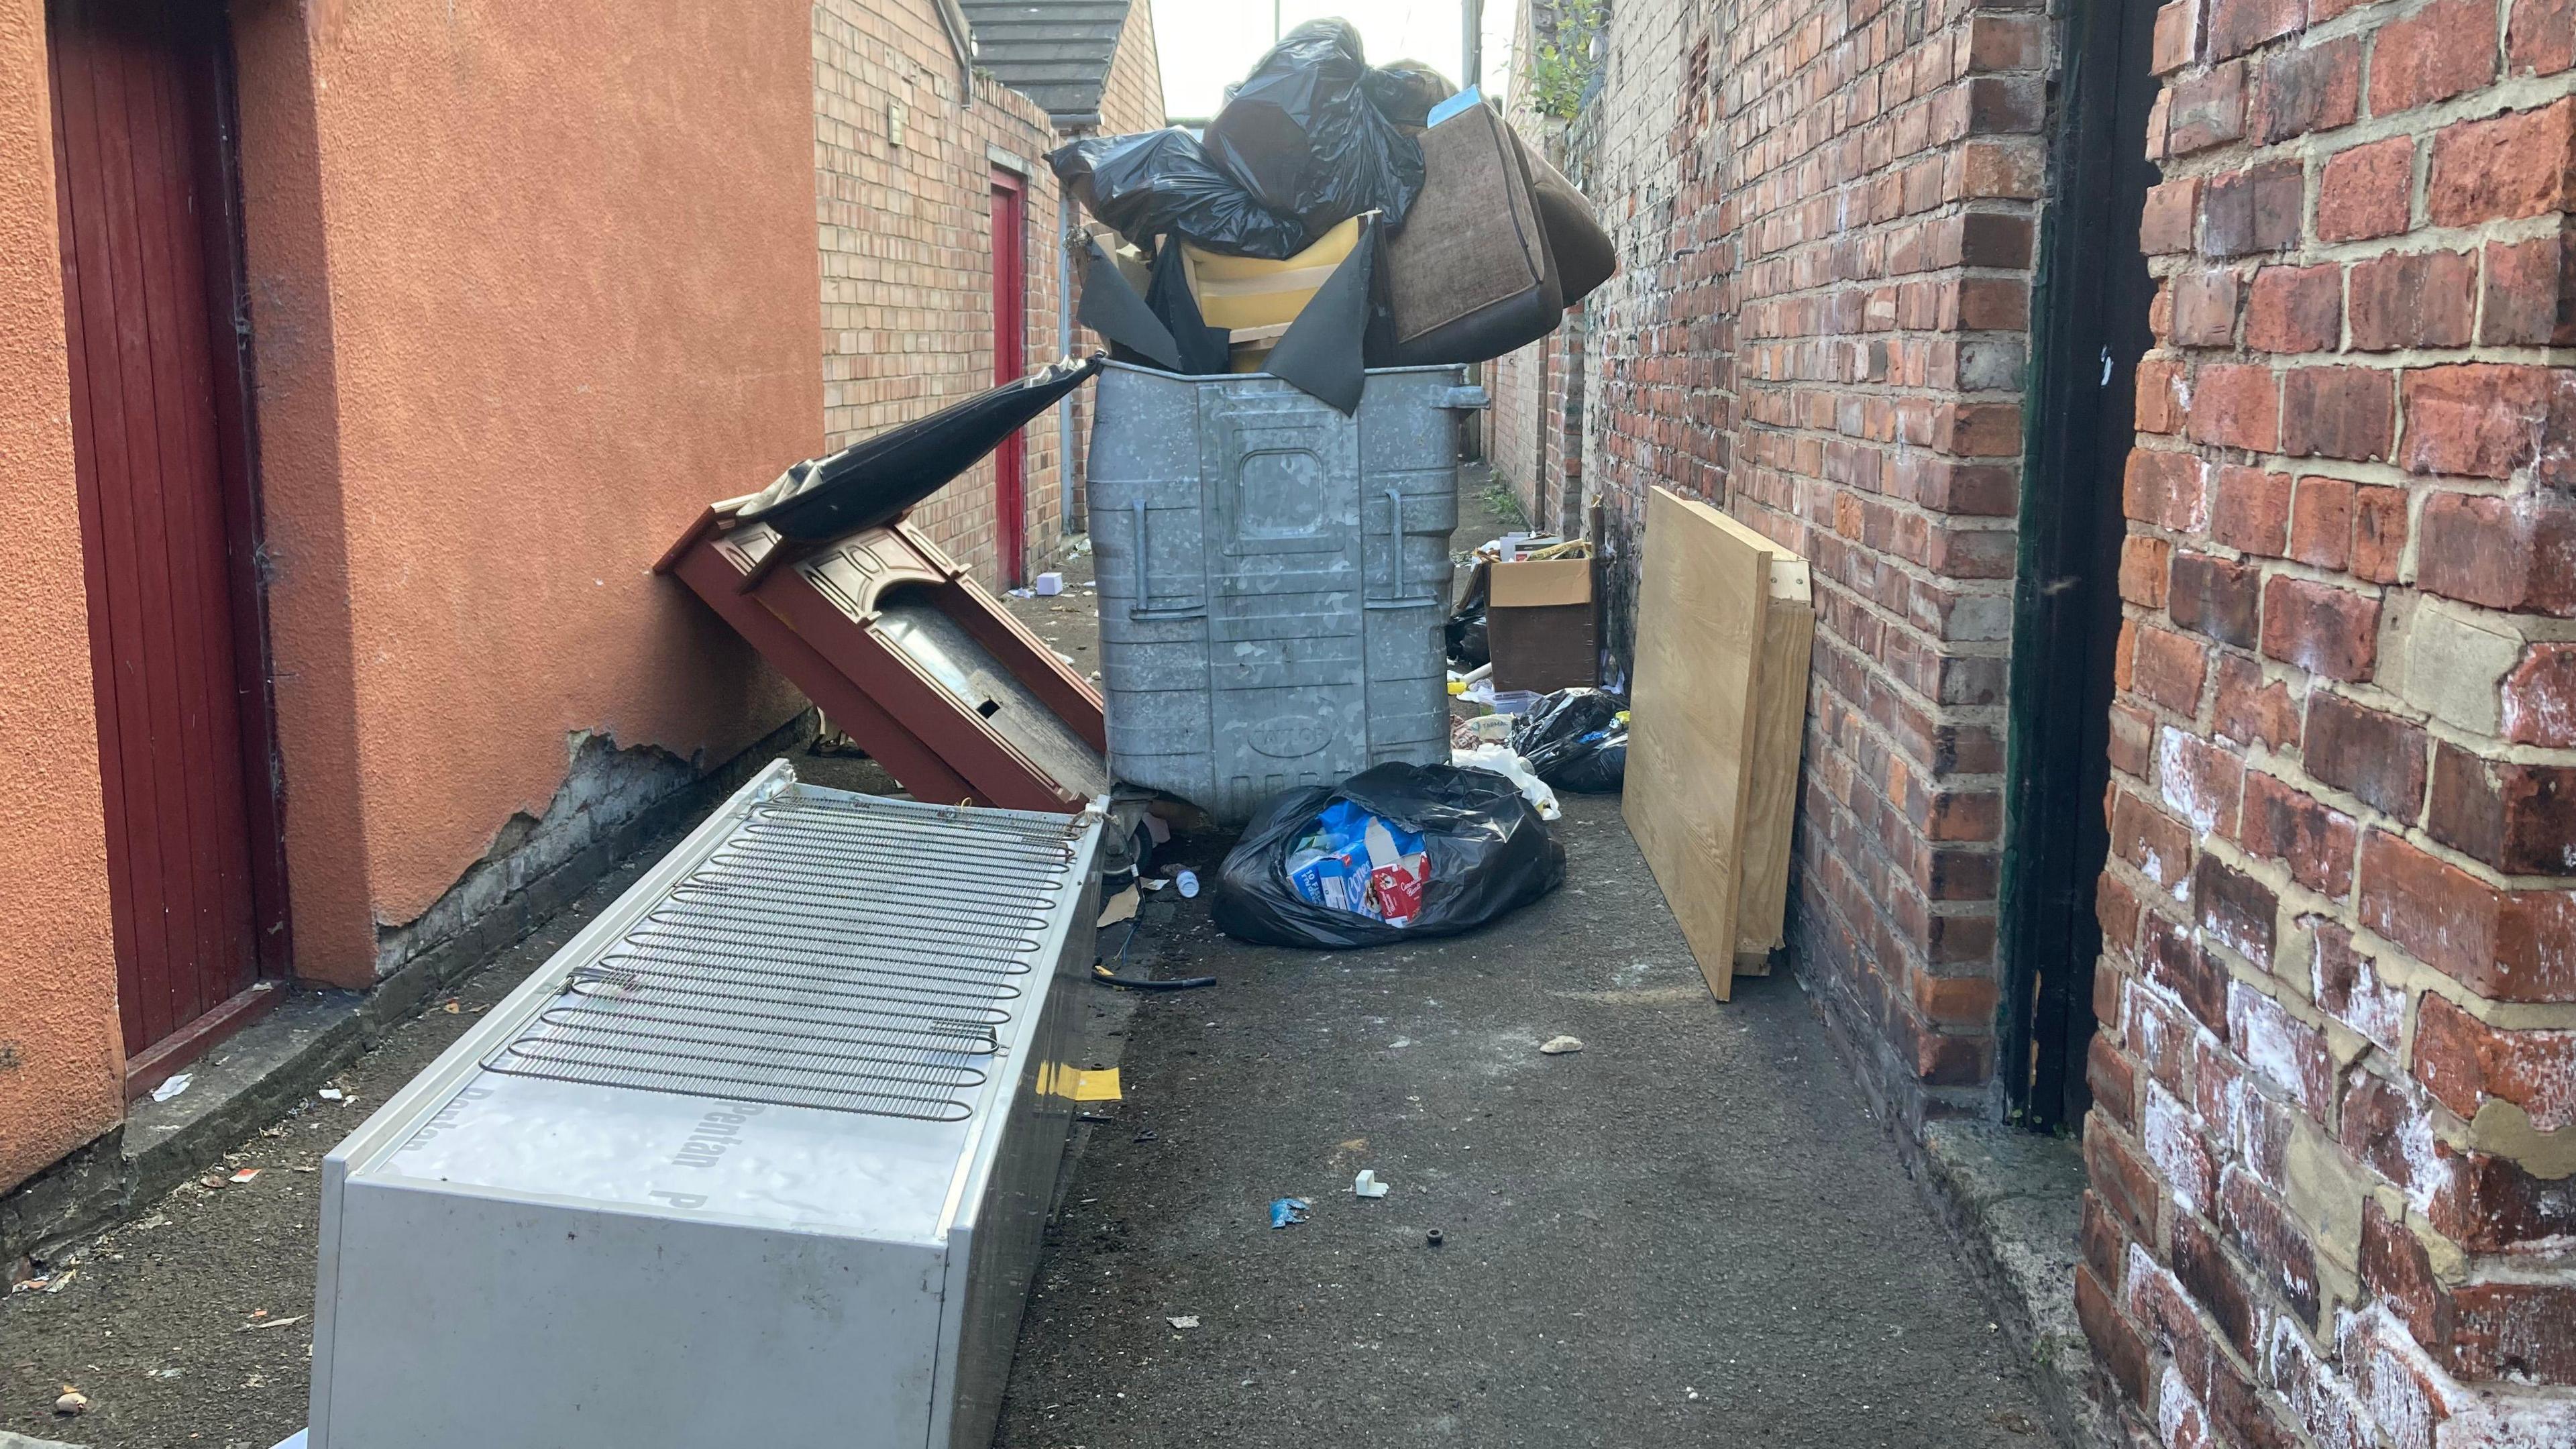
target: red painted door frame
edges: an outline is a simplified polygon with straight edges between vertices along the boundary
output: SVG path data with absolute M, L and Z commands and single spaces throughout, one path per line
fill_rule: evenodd
M 48 8 L 49 56 L 74 439 L 128 1095 L 145 1090 L 277 999 L 268 986 L 289 972 L 286 896 L 264 601 L 258 577 L 259 522 L 229 36 L 223 6 L 179 0 L 55 0 Z
M 1025 179 L 1015 173 L 996 167 L 992 174 L 994 363 L 993 378 L 996 385 L 1018 380 L 1026 372 L 1026 314 L 1027 276 Z M 1012 432 L 996 449 L 996 545 L 998 574 L 1006 587 L 1022 584 L 1026 569 L 1027 497 L 1024 429 Z

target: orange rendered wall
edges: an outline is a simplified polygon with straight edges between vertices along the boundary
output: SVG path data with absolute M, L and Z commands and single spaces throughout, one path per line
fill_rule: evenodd
M 592 731 L 715 766 L 790 716 L 801 702 L 708 612 L 647 570 L 706 501 L 753 490 L 822 445 L 822 402 L 813 353 L 816 302 L 809 13 L 805 7 L 475 0 L 250 0 L 237 7 L 247 227 L 296 964 L 300 975 L 356 986 L 373 980 L 376 925 L 410 921 L 458 881 L 516 811 L 540 816 L 567 772 L 571 732 Z
M 0 1192 L 114 1125 L 122 1112 L 122 1066 L 71 428 L 42 0 L 0 0 L 0 532 L 9 554 L 0 572 L 0 752 L 0 838 L 9 841 L 10 877 L 0 889 Z

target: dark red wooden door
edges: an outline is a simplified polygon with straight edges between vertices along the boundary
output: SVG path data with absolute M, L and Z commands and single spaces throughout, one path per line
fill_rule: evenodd
M 246 351 L 229 138 L 228 50 L 220 6 L 196 0 L 56 0 L 49 16 L 54 129 L 74 432 L 123 1037 L 140 1070 L 170 1069 L 172 1055 L 250 1005 L 256 981 L 284 967 L 282 872 L 278 859 L 247 420 Z
M 996 169 L 992 183 L 994 358 L 994 383 L 1017 381 L 1026 371 L 1025 343 L 1027 271 L 1025 238 L 1026 206 L 1023 179 L 1014 174 Z M 1024 580 L 1026 537 L 1025 429 L 1012 432 L 997 448 L 996 538 L 999 570 L 1003 583 L 1016 586 Z

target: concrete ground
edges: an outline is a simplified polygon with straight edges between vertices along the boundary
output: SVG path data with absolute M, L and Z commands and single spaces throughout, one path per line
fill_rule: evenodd
M 1218 987 L 1141 1000 L 1127 1032 L 1117 1122 L 1088 1127 L 1022 1336 L 998 1444 L 1014 1449 L 1392 1445 L 1651 1445 L 1978 1446 L 2046 1443 L 2045 1417 L 2006 1340 L 1840 1065 L 1792 976 L 1740 981 L 1732 1004 L 1713 1002 L 1611 799 L 1572 797 L 1560 829 L 1570 860 L 1563 890 L 1480 934 L 1416 946 L 1331 954 L 1241 947 L 1214 934 L 1201 897 L 1145 924 L 1132 957 L 1162 976 L 1215 974 Z M 1307 1222 L 1273 1230 L 1266 1205 L 1281 1195 L 1313 1200 Z M 1361 1202 L 1350 1187 L 1362 1167 L 1395 1185 L 1390 1197 Z M 1543 1056 L 1540 1043 L 1564 1033 L 1584 1042 L 1580 1053 Z
M 1712 1002 L 1610 799 L 1568 798 L 1564 889 L 1470 937 L 1339 955 L 1245 948 L 1214 934 L 1202 898 L 1152 897 L 1126 958 L 1129 973 L 1218 976 L 1218 987 L 1160 997 L 1098 989 L 1086 1011 L 1086 1065 L 1122 1065 L 1128 1098 L 1078 1130 L 996 1441 L 1007 1449 L 1412 1445 L 2020 1446 L 2047 1442 L 2047 1416 L 1984 1299 L 1918 1195 L 1790 975 L 1739 981 L 1732 1004 Z M 105 1449 L 268 1449 L 304 1421 L 319 1158 L 674 842 L 658 840 L 561 916 L 383 1039 L 334 1081 L 345 1101 L 310 1099 L 241 1144 L 228 1170 L 259 1169 L 241 1185 L 209 1173 L 50 1264 L 61 1287 L 0 1297 L 0 1430 Z M 1012 609 L 1089 672 L 1097 633 L 1075 559 L 1068 598 L 1013 600 Z M 845 788 L 888 787 L 868 761 L 804 756 L 800 773 Z M 1314 1201 L 1308 1222 L 1274 1231 L 1267 1203 L 1292 1194 Z M 1355 1200 L 1349 1182 L 1365 1166 L 1395 1185 L 1384 1200 Z M 1224 842 L 1184 838 L 1173 855 L 1210 871 Z M 60 1419 L 50 1407 L 67 1384 L 90 1397 L 86 1416 Z M 1461 544 L 1495 532 L 1495 514 L 1470 506 Z M 1546 1057 L 1538 1044 L 1561 1033 L 1582 1039 L 1582 1052 Z M 534 1385 L 459 1386 L 504 1397 Z

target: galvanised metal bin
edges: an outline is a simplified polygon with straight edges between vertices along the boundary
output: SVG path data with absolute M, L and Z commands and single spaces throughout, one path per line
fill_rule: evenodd
M 1185 377 L 1112 363 L 1100 374 L 1088 466 L 1089 522 L 1097 571 L 1109 764 L 1117 780 L 1182 796 L 1223 824 L 1242 823 L 1264 797 L 1293 786 L 1337 781 L 1382 762 L 1445 763 L 1450 752 L 1443 625 L 1450 604 L 1461 412 L 1486 403 L 1455 366 L 1370 371 L 1360 409 L 1350 418 L 1280 380 L 1262 375 Z

